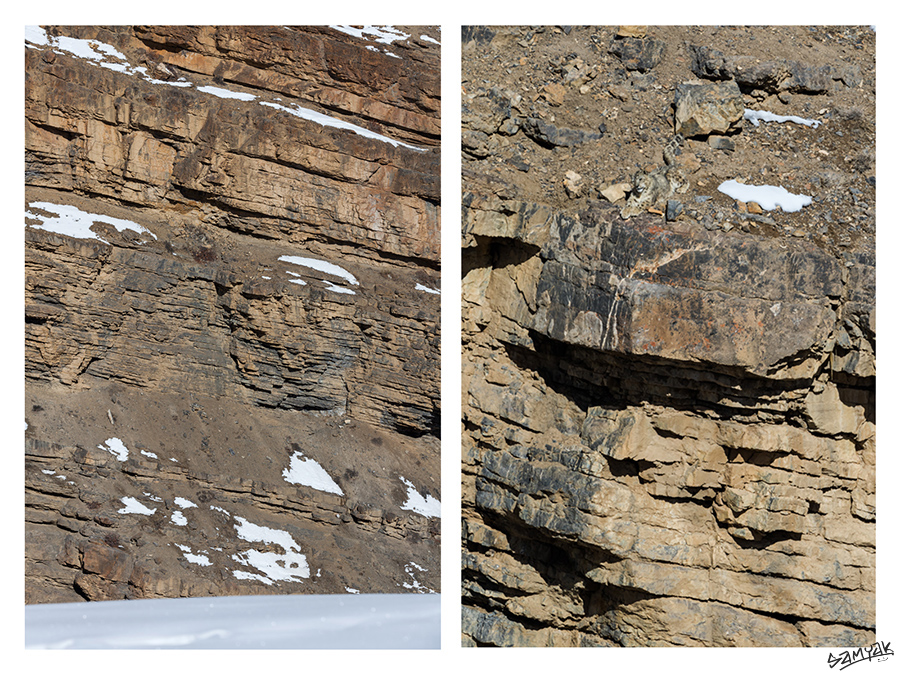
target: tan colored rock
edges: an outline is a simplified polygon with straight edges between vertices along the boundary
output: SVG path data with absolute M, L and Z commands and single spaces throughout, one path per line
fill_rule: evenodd
M 615 203 L 625 198 L 631 187 L 631 183 L 617 183 L 600 190 L 600 194 L 611 203 Z
M 864 414 L 860 406 L 848 406 L 842 402 L 839 391 L 834 384 L 828 383 L 822 393 L 816 394 L 811 392 L 806 399 L 806 415 L 812 428 L 822 433 L 833 435 L 845 433 L 852 434 L 857 432 L 865 421 Z
M 584 180 L 582 176 L 574 171 L 571 170 L 567 171 L 563 182 L 566 192 L 570 198 L 576 198 L 581 196 L 584 188 Z
M 616 35 L 619 37 L 624 37 L 643 38 L 647 33 L 647 26 L 619 26 Z

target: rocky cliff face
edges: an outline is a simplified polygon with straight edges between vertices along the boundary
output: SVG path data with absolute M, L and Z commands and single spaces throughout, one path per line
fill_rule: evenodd
M 479 28 L 463 30 L 463 644 L 470 646 L 861 646 L 875 641 L 875 580 L 874 35 L 869 29 Z M 811 197 L 799 211 L 775 210 L 724 195 L 716 187 L 734 178 L 747 185 L 770 185 Z M 741 118 L 745 108 L 803 120 L 760 122 Z
M 389 27 L 37 27 L 26 29 L 25 351 L 26 355 L 26 602 L 259 593 L 423 592 L 439 590 L 439 292 L 440 32 L 435 28 Z

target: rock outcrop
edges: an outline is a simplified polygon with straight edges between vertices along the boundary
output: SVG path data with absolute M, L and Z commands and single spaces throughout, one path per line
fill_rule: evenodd
M 746 205 L 723 202 L 712 180 L 737 166 L 710 141 L 687 139 L 681 166 L 696 164 L 683 210 L 650 211 L 623 220 L 619 206 L 598 198 L 634 171 L 629 147 L 649 147 L 639 130 L 663 127 L 651 147 L 660 149 L 674 132 L 674 98 L 679 84 L 695 77 L 680 45 L 715 37 L 713 29 L 649 29 L 646 34 L 668 42 L 656 81 L 615 67 L 614 30 L 564 27 L 546 30 L 497 28 L 468 31 L 479 42 L 463 46 L 464 122 L 494 121 L 481 143 L 492 152 L 481 157 L 463 145 L 463 644 L 467 646 L 865 646 L 875 640 L 875 289 L 874 222 L 855 198 L 875 182 L 841 161 L 796 161 L 790 173 L 831 173 L 854 193 L 821 191 L 805 213 L 770 212 L 768 229 L 760 229 Z M 548 149 L 509 122 L 543 115 L 556 126 L 588 130 L 592 112 L 605 111 L 603 138 L 570 150 Z M 842 105 L 849 97 L 874 112 L 874 79 L 866 77 L 850 92 L 831 80 L 827 102 L 810 93 L 817 108 Z M 742 154 L 773 152 L 752 127 L 729 138 Z M 555 108 L 540 77 L 548 60 L 565 90 Z M 833 119 L 828 133 L 854 137 L 861 152 L 871 138 L 858 127 Z M 593 76 L 568 81 L 566 64 L 592 64 Z M 833 199 L 853 217 L 838 223 L 823 215 Z M 573 167 L 585 178 L 582 194 L 572 192 L 564 178 Z M 635 106 L 620 106 L 622 89 L 634 92 Z M 751 47 L 734 31 L 735 49 Z M 607 173 L 587 188 L 597 167 Z
M 25 285 L 26 602 L 266 593 L 426 592 L 439 590 L 440 33 L 437 28 L 383 27 L 34 27 L 26 30 Z

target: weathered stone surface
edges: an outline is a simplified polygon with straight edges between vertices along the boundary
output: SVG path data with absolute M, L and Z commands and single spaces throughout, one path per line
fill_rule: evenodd
M 841 80 L 847 87 L 858 87 L 861 82 L 859 68 L 849 65 L 833 65 L 811 66 L 798 61 L 785 59 L 762 59 L 755 55 L 726 55 L 722 52 L 705 46 L 691 45 L 689 49 L 692 59 L 692 70 L 699 77 L 718 79 L 734 79 L 740 86 L 771 92 L 788 91 L 810 93 L 824 93 L 835 87 L 835 82 Z
M 643 73 L 649 71 L 660 62 L 666 47 L 665 43 L 653 37 L 633 37 L 626 36 L 613 42 L 609 51 L 619 57 L 625 67 L 629 70 L 636 70 Z
M 411 491 L 439 500 L 440 112 L 440 34 L 434 27 L 398 28 L 392 45 L 329 27 L 34 27 L 26 30 L 25 149 L 26 602 L 262 593 L 394 592 L 439 590 L 439 517 L 410 510 Z M 333 480 L 330 489 L 295 477 L 316 465 Z M 62 229 L 60 220 L 79 211 L 81 229 Z
M 725 133 L 744 117 L 744 105 L 740 89 L 734 79 L 721 83 L 690 82 L 681 84 L 677 87 L 675 97 L 675 131 L 686 137 L 707 136 L 712 133 Z
M 560 127 L 539 118 L 528 118 L 522 121 L 521 128 L 527 135 L 538 142 L 549 146 L 566 147 L 573 147 L 583 143 L 601 138 L 603 134 L 583 130 Z

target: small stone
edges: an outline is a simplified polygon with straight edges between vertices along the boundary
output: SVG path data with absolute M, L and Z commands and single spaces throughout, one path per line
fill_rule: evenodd
M 560 106 L 563 104 L 566 91 L 565 87 L 563 85 L 556 83 L 549 83 L 544 86 L 543 91 L 543 96 L 551 105 Z
M 763 210 L 758 203 L 752 201 L 747 203 L 747 212 L 754 214 L 762 214 Z
M 718 150 L 732 152 L 735 150 L 735 146 L 734 141 L 729 138 L 721 136 L 710 136 L 708 141 L 710 148 Z
M 611 203 L 614 203 L 623 200 L 632 187 L 630 183 L 623 182 L 621 183 L 614 184 L 600 190 L 600 194 Z
M 624 102 L 630 100 L 632 95 L 632 91 L 629 87 L 622 85 L 612 85 L 607 88 L 609 93 L 616 98 Z
M 570 198 L 577 198 L 581 196 L 584 185 L 583 177 L 579 174 L 570 170 L 565 173 L 564 186 L 567 193 Z
M 680 201 L 674 200 L 667 200 L 665 216 L 667 221 L 674 221 L 683 213 L 683 205 Z

